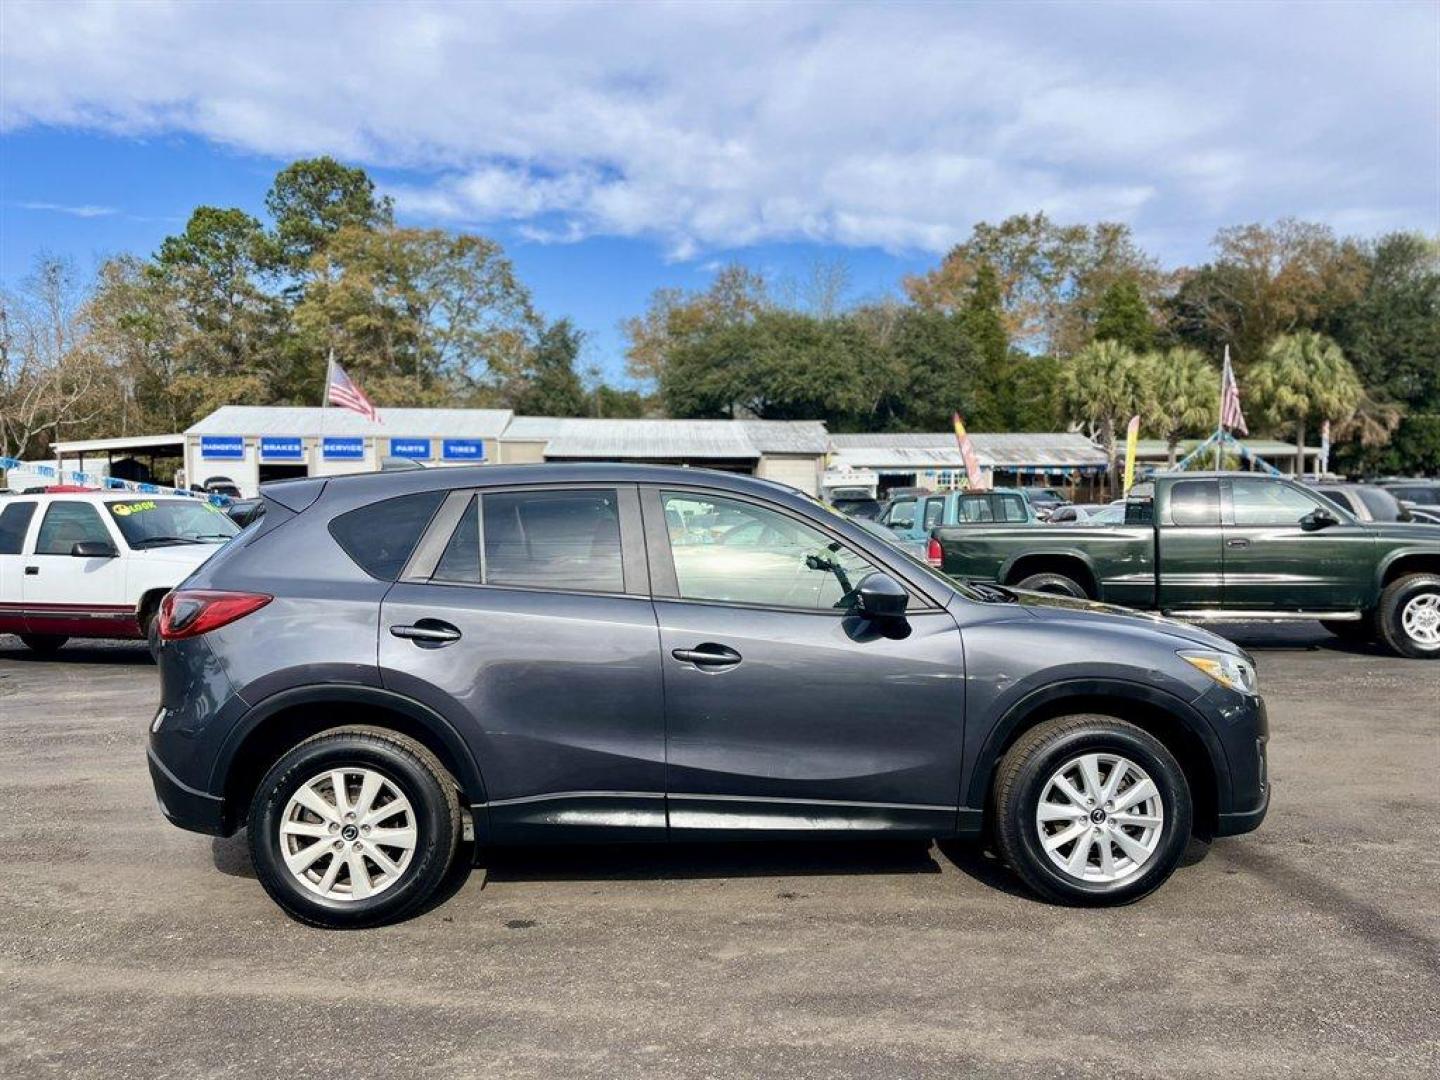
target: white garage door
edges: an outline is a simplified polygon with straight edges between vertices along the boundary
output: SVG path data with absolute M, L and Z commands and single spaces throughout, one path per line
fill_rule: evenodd
M 818 495 L 819 461 L 814 457 L 785 457 L 767 456 L 761 458 L 757 470 L 757 475 L 789 485 L 811 495 Z

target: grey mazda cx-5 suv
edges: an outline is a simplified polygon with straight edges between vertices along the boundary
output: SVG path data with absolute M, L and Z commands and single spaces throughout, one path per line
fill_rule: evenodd
M 1225 640 L 1190 626 L 1065 598 L 957 583 L 791 488 L 738 475 L 654 466 L 557 465 L 438 469 L 269 484 L 263 514 L 163 601 L 159 654 L 163 698 L 149 732 L 149 767 L 164 815 L 180 827 L 225 836 L 244 826 L 260 882 L 285 912 L 314 925 L 358 927 L 401 918 L 427 903 L 472 829 L 476 847 L 544 841 L 991 835 L 998 852 L 1032 889 L 1055 902 L 1108 905 L 1141 898 L 1169 877 L 1191 836 L 1216 837 L 1256 829 L 1267 811 L 1266 716 L 1248 657 Z

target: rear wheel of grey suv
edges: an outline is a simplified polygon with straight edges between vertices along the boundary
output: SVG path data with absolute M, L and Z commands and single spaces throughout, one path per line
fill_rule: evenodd
M 1440 575 L 1417 573 L 1400 577 L 1385 588 L 1381 596 L 1377 620 L 1383 642 L 1396 653 L 1411 658 L 1440 659 Z
M 1101 715 L 1077 715 L 1048 721 L 1025 733 L 1002 759 L 995 783 L 995 833 L 1003 857 L 1028 886 L 1045 898 L 1060 903 L 1092 906 L 1128 903 L 1145 896 L 1169 878 L 1183 854 L 1191 834 L 1192 800 L 1182 768 L 1163 744 L 1136 725 Z
M 249 811 L 249 846 L 259 879 L 273 900 L 298 921 L 331 928 L 359 928 L 397 920 L 421 907 L 436 892 L 452 863 L 461 832 L 460 809 L 455 784 L 431 752 L 413 739 L 384 729 L 356 727 L 325 732 L 296 746 L 277 762 L 260 782 Z

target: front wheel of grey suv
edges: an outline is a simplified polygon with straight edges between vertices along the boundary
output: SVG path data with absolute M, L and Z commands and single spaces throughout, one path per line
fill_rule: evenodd
M 1085 906 L 1124 904 L 1145 896 L 1166 881 L 1182 857 L 1190 837 L 1193 811 L 1190 791 L 1180 764 L 1162 743 L 1136 725 L 1101 715 L 1077 715 L 1050 720 L 1025 733 L 1006 754 L 997 773 L 995 795 L 995 833 L 1002 856 L 1031 889 L 1050 901 Z
M 460 809 L 455 784 L 431 752 L 413 739 L 384 729 L 356 727 L 328 731 L 297 745 L 274 764 L 257 787 L 248 818 L 249 846 L 259 880 L 273 900 L 298 921 L 329 928 L 360 928 L 398 920 L 422 907 L 441 885 L 453 860 L 461 832 Z

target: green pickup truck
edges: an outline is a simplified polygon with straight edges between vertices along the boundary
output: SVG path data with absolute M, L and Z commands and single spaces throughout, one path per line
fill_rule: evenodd
M 1377 640 L 1403 656 L 1440 659 L 1440 526 L 1363 523 L 1309 489 L 1287 480 L 1248 473 L 1188 473 L 1163 474 L 1132 489 L 1124 525 L 1054 528 L 972 525 L 934 529 L 929 560 L 956 578 L 1092 599 L 1196 620 L 1317 619 L 1336 635 L 1357 640 Z

